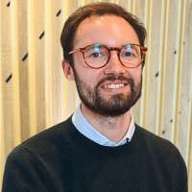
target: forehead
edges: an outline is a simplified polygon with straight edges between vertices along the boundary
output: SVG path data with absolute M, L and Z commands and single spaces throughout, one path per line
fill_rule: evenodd
M 111 15 L 104 15 L 102 16 L 92 16 L 85 19 L 85 20 L 81 22 L 76 32 L 76 34 L 74 40 L 74 47 L 80 47 L 85 46 L 89 44 L 96 43 L 101 43 L 110 46 L 119 46 L 123 45 L 127 43 L 133 43 L 138 44 L 139 42 L 138 37 L 135 31 L 131 25 L 124 19 L 122 17 Z

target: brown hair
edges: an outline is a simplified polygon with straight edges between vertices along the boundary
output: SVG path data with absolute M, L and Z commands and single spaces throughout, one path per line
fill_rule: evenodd
M 118 16 L 123 18 L 132 26 L 136 33 L 139 39 L 140 45 L 144 46 L 145 39 L 146 35 L 146 30 L 142 23 L 139 21 L 137 17 L 129 12 L 128 12 L 120 6 L 114 3 L 98 2 L 99 3 L 94 3 L 88 4 L 78 9 L 67 19 L 65 23 L 62 31 L 60 40 L 63 50 L 63 55 L 66 61 L 67 60 L 70 64 L 74 63 L 72 61 L 72 56 L 68 54 L 73 48 L 74 38 L 78 27 L 82 21 L 91 16 L 100 16 L 108 14 L 109 15 L 113 15 Z

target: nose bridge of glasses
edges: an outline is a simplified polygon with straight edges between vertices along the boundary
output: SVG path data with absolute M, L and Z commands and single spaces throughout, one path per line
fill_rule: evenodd
M 123 64 L 120 58 L 120 54 L 121 48 L 115 47 L 109 47 L 108 49 L 109 53 L 108 64 L 109 62 L 111 66 L 112 63 L 112 69 L 114 70 L 122 68 Z
M 121 48 L 115 47 L 110 47 L 108 48 L 109 54 L 109 59 L 111 59 L 111 57 L 114 57 L 113 52 L 115 52 L 115 56 L 117 56 L 120 62 L 120 54 Z
M 110 53 L 111 55 L 113 50 L 114 51 L 115 51 L 119 57 L 119 54 L 121 50 L 121 48 L 115 47 L 109 47 L 108 50 Z

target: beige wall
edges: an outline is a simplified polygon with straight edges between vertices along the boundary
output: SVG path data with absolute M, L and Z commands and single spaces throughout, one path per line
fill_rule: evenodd
M 76 8 L 90 2 L 99 2 L 88 0 L 0 0 L 0 178 L 2 178 L 4 164 L 7 154 L 18 144 L 32 135 L 66 118 L 75 108 L 79 102 L 73 84 L 70 84 L 64 79 L 61 66 L 62 54 L 59 42 L 60 32 L 66 17 Z M 177 145 L 183 156 L 188 167 L 190 186 L 190 192 L 192 192 L 192 78 L 192 0 L 110 0 L 107 2 L 114 2 L 123 6 L 128 10 L 139 16 L 147 28 L 148 32 L 148 36 L 147 45 L 149 50 L 147 54 L 147 61 L 144 71 L 143 94 L 141 99 L 135 108 L 135 115 L 136 121 L 148 129 L 157 134 L 168 139 Z

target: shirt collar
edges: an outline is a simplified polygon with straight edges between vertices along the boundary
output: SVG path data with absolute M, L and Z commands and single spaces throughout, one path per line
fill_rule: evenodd
M 106 146 L 119 146 L 131 141 L 133 135 L 135 130 L 135 127 L 133 115 L 132 115 L 130 124 L 128 130 L 126 134 L 119 142 L 115 142 L 109 139 L 102 134 L 93 127 L 81 112 L 80 105 L 73 115 L 72 118 L 72 122 L 75 126 L 78 131 L 85 136 L 91 140 L 101 145 Z

